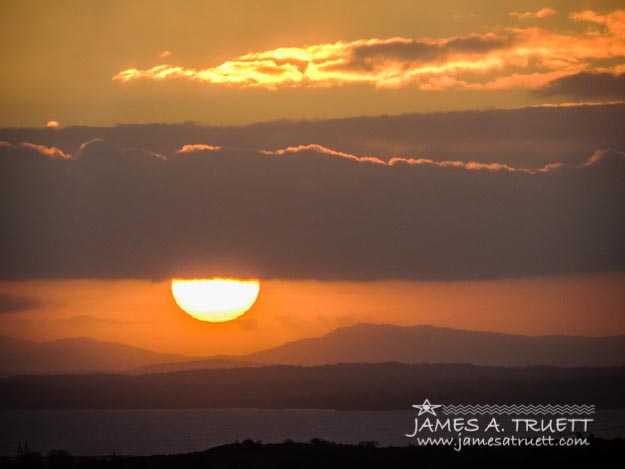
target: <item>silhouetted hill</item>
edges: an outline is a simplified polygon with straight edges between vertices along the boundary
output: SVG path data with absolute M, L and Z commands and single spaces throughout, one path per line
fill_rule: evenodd
M 379 447 L 373 442 L 363 442 L 358 445 L 337 444 L 313 438 L 310 443 L 299 443 L 289 441 L 279 444 L 265 444 L 249 440 L 221 446 L 200 452 L 171 455 L 135 456 L 75 457 L 65 451 L 52 451 L 45 458 L 37 453 L 26 454 L 15 460 L 0 458 L 0 465 L 12 468 L 49 467 L 68 468 L 163 468 L 182 469 L 186 468 L 243 469 L 251 468 L 260 469 L 290 468 L 295 469 L 327 468 L 404 469 L 417 467 L 438 468 L 456 467 L 507 468 L 589 468 L 619 467 L 622 462 L 625 444 L 623 440 L 607 440 L 592 437 L 590 446 L 563 447 L 528 446 L 522 447 L 469 447 L 458 453 L 449 447 L 430 446 Z
M 0 337 L 0 375 L 15 374 L 40 374 L 80 372 L 118 372 L 151 364 L 189 360 L 188 356 L 162 354 L 148 350 L 111 342 L 105 342 L 84 338 L 63 339 L 49 342 L 36 342 L 4 337 Z
M 380 363 L 389 362 L 412 363 L 468 363 L 493 366 L 524 366 L 541 365 L 565 367 L 598 366 L 616 366 L 625 365 L 625 336 L 597 337 L 567 336 L 526 336 L 478 331 L 470 331 L 424 325 L 408 326 L 359 324 L 335 330 L 321 337 L 298 340 L 270 349 L 242 356 L 226 356 L 203 360 L 154 365 L 130 371 L 136 373 L 164 372 L 214 368 L 224 368 L 270 364 L 305 365 L 318 365 L 342 363 Z
M 592 403 L 601 408 L 625 408 L 625 367 L 609 368 L 565 368 L 545 367 L 511 368 L 442 364 L 436 365 L 426 364 L 414 365 L 388 363 L 328 365 L 316 367 L 280 366 L 202 370 L 155 374 L 133 375 L 102 374 L 98 375 L 72 375 L 22 376 L 0 379 L 0 409 L 141 408 L 316 408 L 339 409 L 410 409 L 410 405 L 427 397 L 442 402 L 483 403 Z
M 322 337 L 300 340 L 267 350 L 241 357 L 249 360 L 268 363 L 314 365 L 338 363 L 374 363 L 394 361 L 405 363 L 469 363 L 481 365 L 505 366 L 547 365 L 568 367 L 591 366 L 619 366 L 625 364 L 625 336 L 601 337 L 554 336 L 525 336 L 486 332 L 477 332 L 421 325 L 408 327 L 389 325 L 360 324 L 338 329 Z
M 242 356 L 217 356 L 200 359 L 159 353 L 131 346 L 82 338 L 57 340 L 52 342 L 35 342 L 0 337 L 0 375 L 15 374 L 35 374 L 100 372 L 157 373 L 203 369 L 249 367 L 276 364 L 299 365 L 317 365 L 343 363 L 379 363 L 390 362 L 413 363 L 468 363 L 493 366 L 516 366 L 547 365 L 563 367 L 602 366 L 625 366 L 625 336 L 599 337 L 553 336 L 527 336 L 462 330 L 421 325 L 406 327 L 389 325 L 358 324 L 335 330 L 321 337 L 299 340 L 266 350 Z

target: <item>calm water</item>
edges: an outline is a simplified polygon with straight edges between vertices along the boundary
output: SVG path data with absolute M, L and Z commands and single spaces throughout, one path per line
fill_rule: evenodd
M 196 451 L 219 445 L 249 438 L 266 442 L 280 442 L 287 438 L 297 441 L 307 441 L 315 437 L 345 443 L 375 440 L 384 445 L 406 445 L 412 441 L 403 434 L 412 432 L 416 413 L 412 411 L 346 411 L 290 409 L 286 410 L 232 409 L 152 409 L 148 410 L 68 410 L 0 411 L 0 455 L 15 455 L 19 440 L 28 440 L 30 449 L 44 453 L 52 449 L 65 449 L 76 455 L 135 454 L 163 454 Z M 591 429 L 594 435 L 608 437 L 625 437 L 625 410 L 598 411 Z

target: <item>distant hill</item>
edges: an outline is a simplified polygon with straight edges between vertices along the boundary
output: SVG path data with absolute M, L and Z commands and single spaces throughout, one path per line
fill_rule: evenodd
M 126 372 L 130 374 L 161 373 L 205 369 L 252 367 L 278 364 L 307 366 L 342 363 L 381 363 L 385 362 L 416 363 L 467 363 L 490 366 L 521 366 L 542 365 L 564 367 L 603 366 L 625 366 L 625 336 L 599 337 L 555 336 L 527 336 L 462 330 L 421 325 L 407 327 L 388 325 L 358 324 L 335 330 L 321 337 L 298 340 L 277 347 L 246 355 L 236 356 L 219 356 L 200 358 L 163 354 L 131 346 L 82 338 L 60 340 L 49 342 L 34 342 L 0 337 L 0 375 L 15 374 L 46 374 L 100 372 Z
M 78 372 L 118 372 L 157 363 L 172 362 L 188 360 L 188 356 L 163 354 L 143 349 L 117 343 L 105 342 L 84 338 L 63 339 L 49 342 L 36 342 L 4 337 L 0 337 L 0 375 L 21 374 L 44 374 Z
M 461 330 L 421 325 L 406 327 L 390 325 L 359 324 L 349 327 L 341 328 L 321 337 L 295 341 L 278 347 L 240 357 L 252 361 L 276 364 L 315 365 L 339 363 L 375 363 L 392 361 L 406 363 L 469 363 L 479 365 L 506 366 L 548 365 L 566 367 L 595 366 L 617 366 L 625 364 L 625 336 L 599 337 L 553 336 L 526 336 Z

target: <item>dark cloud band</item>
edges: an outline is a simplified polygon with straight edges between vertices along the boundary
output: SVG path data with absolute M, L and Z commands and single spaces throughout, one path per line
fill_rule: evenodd
M 593 100 L 625 100 L 625 73 L 618 74 L 608 73 L 594 73 L 584 72 L 559 78 L 550 82 L 545 86 L 535 91 L 541 96 L 566 96 L 574 99 Z
M 272 154 L 187 142 L 190 146 L 165 158 L 151 151 L 123 150 L 98 139 L 84 144 L 74 158 L 50 148 L 42 150 L 35 145 L 0 145 L 0 213 L 5 227 L 0 235 L 1 279 L 78 277 L 121 278 L 156 278 L 217 275 L 330 279 L 470 279 L 618 270 L 625 269 L 625 155 L 618 151 L 597 151 L 583 163 L 548 166 L 543 171 L 525 172 L 500 168 L 404 161 L 382 164 L 312 145 Z
M 39 305 L 39 301 L 31 298 L 21 296 L 3 292 L 0 292 L 0 314 L 5 313 L 14 313 L 28 311 L 34 309 Z

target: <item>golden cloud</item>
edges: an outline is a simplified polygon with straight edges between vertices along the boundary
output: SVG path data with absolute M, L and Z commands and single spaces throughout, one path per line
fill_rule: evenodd
M 426 91 L 449 89 L 536 89 L 555 79 L 586 71 L 606 71 L 606 67 L 596 62 L 607 59 L 625 59 L 625 10 L 603 15 L 587 10 L 570 14 L 571 21 L 589 23 L 596 26 L 579 33 L 560 33 L 537 27 L 519 28 L 501 28 L 489 33 L 438 39 L 412 39 L 400 37 L 366 39 L 314 45 L 305 47 L 287 47 L 245 54 L 209 68 L 199 69 L 170 65 L 158 65 L 145 70 L 130 69 L 119 72 L 113 79 L 123 83 L 139 80 L 164 81 L 174 79 L 182 79 L 211 84 L 272 89 L 283 87 L 326 87 L 359 84 L 366 84 L 381 88 L 399 88 L 411 85 Z M 551 14 L 552 9 L 545 8 L 532 13 L 536 18 Z M 621 62 L 611 68 L 624 67 Z
M 185 144 L 175 153 L 189 153 L 201 151 L 216 151 L 221 150 L 222 146 L 218 146 L 203 144 Z
M 535 18 L 539 19 L 556 14 L 556 12 L 553 8 L 545 7 L 534 12 L 530 11 L 522 12 L 513 11 L 508 14 L 519 19 L 524 19 Z

